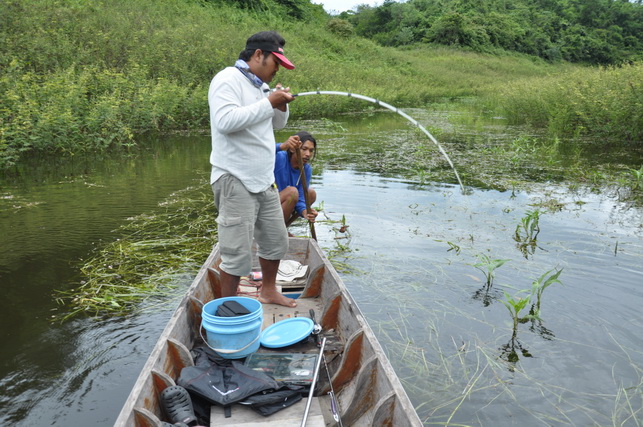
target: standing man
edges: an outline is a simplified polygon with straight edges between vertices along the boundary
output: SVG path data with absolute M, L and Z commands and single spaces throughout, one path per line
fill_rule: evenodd
M 286 254 L 288 247 L 288 237 L 282 214 L 278 191 L 274 185 L 275 143 L 273 129 L 280 129 L 286 125 L 289 113 L 287 104 L 294 100 L 289 88 L 282 88 L 280 84 L 271 92 L 267 83 L 272 81 L 280 67 L 294 70 L 294 66 L 284 55 L 285 40 L 273 30 L 254 34 L 249 38 L 234 67 L 228 67 L 219 72 L 211 82 L 208 96 L 210 111 L 212 146 L 210 161 L 212 165 L 211 182 L 218 214 L 217 221 L 221 257 L 220 272 L 223 297 L 236 295 L 240 277 L 249 274 L 251 269 L 253 237 L 256 241 L 263 280 L 259 298 L 261 302 L 296 307 L 295 301 L 282 295 L 276 288 L 276 277 L 280 260 Z

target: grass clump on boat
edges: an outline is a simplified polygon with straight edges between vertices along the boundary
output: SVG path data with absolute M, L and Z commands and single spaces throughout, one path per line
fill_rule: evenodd
M 84 278 L 79 287 L 68 291 L 60 291 L 57 297 L 58 302 L 70 308 L 54 318 L 65 320 L 80 314 L 96 315 L 111 314 L 121 314 L 143 308 L 142 302 L 152 302 L 155 298 L 175 295 L 179 284 L 188 283 L 210 252 L 216 237 L 215 219 L 216 213 L 208 187 L 187 187 L 173 194 L 160 204 L 162 209 L 158 212 L 138 215 L 117 230 L 120 238 L 102 248 L 79 268 Z

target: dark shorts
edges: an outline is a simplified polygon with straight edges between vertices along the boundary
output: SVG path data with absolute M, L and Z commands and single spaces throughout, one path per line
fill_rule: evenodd
M 250 273 L 252 266 L 252 251 L 253 237 L 258 247 L 257 253 L 259 257 L 268 260 L 281 260 L 288 251 L 288 237 L 279 200 L 278 190 L 273 186 L 264 192 L 256 193 L 250 193 L 236 177 L 226 174 L 219 178 L 212 186 L 214 197 L 214 203 L 218 210 L 218 216 L 216 220 L 218 227 L 218 237 L 222 260 L 220 268 L 228 274 L 236 276 L 246 276 Z

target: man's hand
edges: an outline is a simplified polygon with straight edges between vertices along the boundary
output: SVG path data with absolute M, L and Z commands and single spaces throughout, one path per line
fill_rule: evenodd
M 280 144 L 280 149 L 283 151 L 289 150 L 293 150 L 293 151 L 301 147 L 302 144 L 300 140 L 299 136 L 295 135 L 288 137 L 288 140 L 283 143 Z
M 293 101 L 295 98 L 290 92 L 290 88 L 282 88 L 281 84 L 277 84 L 275 90 L 271 92 L 268 98 L 273 108 L 278 109 L 284 112 L 287 110 L 287 104 Z
M 318 216 L 318 212 L 311 207 L 310 212 L 310 214 L 305 208 L 302 212 L 302 214 L 303 218 L 308 220 L 309 222 L 314 223 L 317 216 Z

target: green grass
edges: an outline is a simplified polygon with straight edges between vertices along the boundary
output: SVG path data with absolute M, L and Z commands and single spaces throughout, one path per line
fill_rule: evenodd
M 491 99 L 509 120 L 510 124 L 527 124 L 548 129 L 550 135 L 554 137 L 573 137 L 584 136 L 600 143 L 616 142 L 641 144 L 643 140 L 643 64 L 639 63 L 616 68 L 580 68 L 568 73 L 542 77 L 533 77 L 508 83 Z
M 465 52 L 444 48 L 395 49 L 382 47 L 359 37 L 338 35 L 327 30 L 325 17 L 319 16 L 304 23 L 270 12 L 255 14 L 222 4 L 179 0 L 104 1 L 83 2 L 72 0 L 7 0 L 0 6 L 0 169 L 6 169 L 30 153 L 40 151 L 69 154 L 137 145 L 139 135 L 149 132 L 169 132 L 181 130 L 204 130 L 208 128 L 207 88 L 213 75 L 225 66 L 232 65 L 250 33 L 268 29 L 278 30 L 287 40 L 286 51 L 298 68 L 293 71 L 282 70 L 276 79 L 298 92 L 320 89 L 346 91 L 374 97 L 399 107 L 421 107 L 447 97 L 487 97 L 509 82 L 567 71 L 570 66 L 553 66 L 536 59 L 515 55 L 503 57 Z M 365 108 L 361 102 L 340 97 L 306 97 L 292 104 L 292 118 L 316 117 Z

